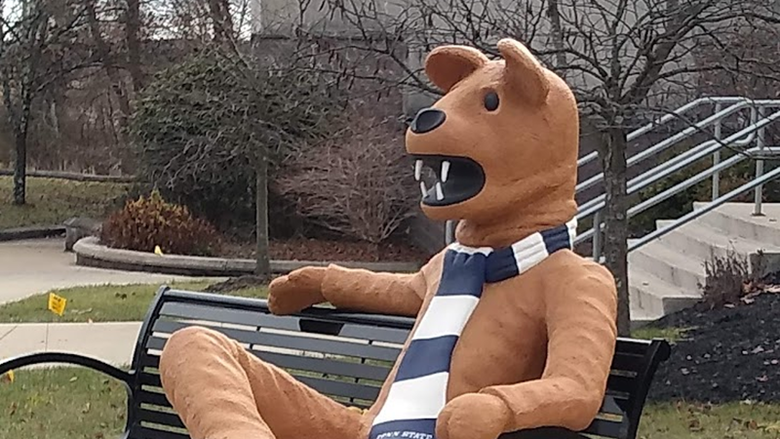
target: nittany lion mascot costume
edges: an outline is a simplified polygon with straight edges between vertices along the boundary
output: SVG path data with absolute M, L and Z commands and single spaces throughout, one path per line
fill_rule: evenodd
M 502 59 L 490 60 L 477 49 L 452 45 L 435 48 L 426 59 L 425 74 L 446 94 L 431 107 L 419 112 L 407 132 L 406 149 L 416 159 L 415 176 L 421 182 L 423 212 L 433 220 L 458 219 L 456 242 L 446 247 L 415 274 L 378 273 L 335 266 L 301 268 L 271 282 L 268 307 L 276 314 L 289 314 L 322 302 L 357 311 L 416 316 L 416 324 L 373 407 L 361 414 L 311 389 L 281 369 L 256 358 L 236 342 L 212 330 L 193 326 L 173 334 L 163 351 L 160 366 L 163 388 L 194 439 L 495 439 L 506 432 L 552 425 L 581 431 L 591 423 L 602 404 L 616 341 L 616 292 L 614 279 L 604 267 L 571 251 L 575 228 L 577 167 L 579 127 L 577 104 L 569 87 L 518 42 L 506 38 L 497 44 Z M 436 174 L 436 183 L 421 180 L 422 166 L 432 167 Z

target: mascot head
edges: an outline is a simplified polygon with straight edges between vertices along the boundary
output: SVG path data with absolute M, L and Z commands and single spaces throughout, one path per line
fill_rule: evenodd
M 467 245 L 501 245 L 510 243 L 528 233 L 563 224 L 576 214 L 575 193 L 579 137 L 578 109 L 572 92 L 562 79 L 541 65 L 525 46 L 512 39 L 504 39 L 497 44 L 502 59 L 491 60 L 475 48 L 449 45 L 435 48 L 426 59 L 425 70 L 432 83 L 445 92 L 434 105 L 418 112 L 406 135 L 406 149 L 415 159 L 415 176 L 421 187 L 423 212 L 433 220 L 457 219 L 462 220 L 457 232 L 458 240 Z M 431 168 L 433 172 L 423 173 L 424 168 Z

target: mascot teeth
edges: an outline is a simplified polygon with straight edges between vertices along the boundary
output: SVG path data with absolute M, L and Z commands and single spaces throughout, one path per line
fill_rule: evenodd
M 442 184 L 441 182 L 437 182 L 435 186 L 436 196 L 437 200 L 441 200 L 440 201 L 444 199 L 444 194 Z
M 422 175 L 423 161 L 418 159 L 415 163 L 415 171 L 414 169 L 415 175 L 415 180 L 418 181 L 420 180 Z
M 426 187 L 425 182 L 421 181 L 420 184 L 421 194 L 424 199 L 427 195 L 427 191 L 428 192 Z
M 451 165 L 450 162 L 445 160 L 446 161 L 442 161 L 440 174 L 441 176 L 441 182 L 446 184 L 447 180 L 449 171 Z

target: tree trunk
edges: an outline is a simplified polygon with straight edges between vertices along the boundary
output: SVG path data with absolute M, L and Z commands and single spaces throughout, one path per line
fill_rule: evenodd
M 233 26 L 232 19 L 230 15 L 229 4 L 228 0 L 209 0 L 208 3 L 213 26 L 214 36 L 214 40 L 221 43 L 231 41 L 233 37 Z
M 122 83 L 123 82 L 119 71 L 110 59 L 110 48 L 103 38 L 97 17 L 95 4 L 95 0 L 87 0 L 85 3 L 91 32 L 100 55 L 100 58 L 110 82 L 111 88 L 119 103 L 120 113 L 118 122 L 120 126 L 119 135 L 119 141 L 124 145 L 124 135 L 130 113 L 130 107 L 129 100 Z
M 603 249 L 606 265 L 615 277 L 618 295 L 618 331 L 620 336 L 630 336 L 630 307 L 629 300 L 627 250 L 628 230 L 627 199 L 626 193 L 627 187 L 627 173 L 626 156 L 627 140 L 625 131 L 620 128 L 607 128 L 602 131 L 599 154 L 604 172 L 605 195 Z
M 18 129 L 15 136 L 14 178 L 13 201 L 14 205 L 24 205 L 26 201 L 26 174 L 27 152 L 26 132 L 18 132 Z
M 267 158 L 264 151 L 259 153 L 256 177 L 256 272 L 257 276 L 270 275 L 269 243 L 268 222 L 268 204 L 267 181 Z
M 141 26 L 140 19 L 140 0 L 127 0 L 127 7 L 125 29 L 128 54 L 128 67 L 132 80 L 133 92 L 138 93 L 143 87 L 143 81 L 141 69 L 140 47 L 139 34 Z

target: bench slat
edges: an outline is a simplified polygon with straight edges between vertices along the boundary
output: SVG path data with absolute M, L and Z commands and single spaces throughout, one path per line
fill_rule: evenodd
M 140 426 L 134 428 L 130 438 L 135 439 L 190 439 L 190 435 L 178 434 L 180 433 L 159 430 L 144 426 Z
M 184 425 L 178 415 L 151 410 L 142 406 L 137 412 L 139 422 L 149 422 L 177 428 L 185 428 Z
M 626 427 L 624 422 L 610 421 L 601 419 L 597 419 L 582 433 L 591 434 L 604 437 L 617 438 L 625 437 L 625 432 Z
M 608 379 L 608 383 L 607 385 L 608 391 L 613 392 L 629 393 L 633 390 L 637 383 L 637 377 L 628 377 L 617 375 L 610 375 Z
M 377 397 L 381 386 L 364 383 L 355 383 L 304 375 L 293 373 L 292 376 L 312 388 L 322 393 L 333 396 L 337 396 L 367 400 L 373 400 Z M 159 375 L 144 372 L 139 374 L 139 380 L 142 385 L 158 388 L 162 388 L 162 386 Z M 148 393 L 148 390 L 143 391 Z
M 312 388 L 320 392 L 328 395 L 367 400 L 375 400 L 379 394 L 380 388 L 377 386 L 373 386 L 326 379 L 294 374 L 295 378 Z
M 150 404 L 154 405 L 168 408 L 172 408 L 167 398 L 164 394 L 152 392 L 147 390 L 143 390 L 140 395 L 137 396 L 137 404 Z
M 263 360 L 282 368 L 316 372 L 353 378 L 384 381 L 391 368 L 377 365 L 356 362 L 342 361 L 336 359 L 307 357 L 295 355 L 262 351 L 249 350 L 250 353 Z M 144 357 L 140 363 L 142 367 L 159 368 L 159 356 L 150 354 Z
M 634 372 L 638 372 L 644 365 L 645 357 L 644 355 L 630 354 L 619 352 L 615 354 L 611 367 L 612 370 L 616 370 Z
M 308 332 L 335 335 L 346 337 L 401 344 L 406 341 L 409 331 L 404 329 L 381 327 L 362 324 L 340 322 L 336 319 L 314 318 L 303 318 L 296 316 L 280 316 L 252 311 L 179 303 L 165 303 L 161 310 L 160 315 L 168 318 L 198 320 L 220 323 L 258 327 L 263 327 L 301 332 Z
M 599 413 L 602 413 L 612 415 L 618 415 L 625 416 L 627 411 L 628 405 L 628 398 L 621 398 L 611 395 L 606 395 L 603 402 Z
M 217 327 L 209 327 L 241 343 L 293 350 L 307 351 L 377 360 L 390 361 L 395 361 L 400 350 L 395 348 L 328 339 L 322 339 L 297 335 L 252 331 L 245 331 L 231 328 Z M 162 332 L 169 334 L 177 328 L 187 327 L 193 325 L 177 322 L 157 322 L 155 331 Z M 167 339 L 155 336 L 149 339 L 146 347 L 149 349 L 162 350 Z

